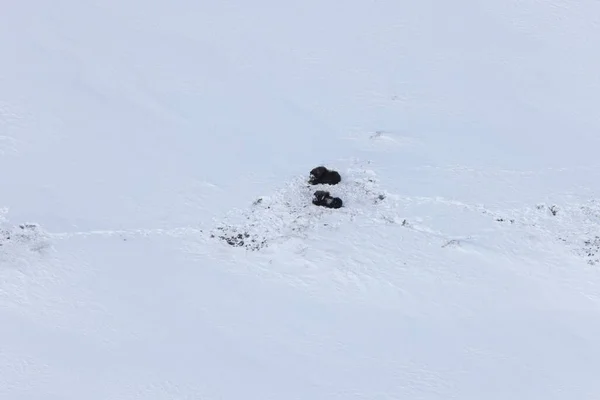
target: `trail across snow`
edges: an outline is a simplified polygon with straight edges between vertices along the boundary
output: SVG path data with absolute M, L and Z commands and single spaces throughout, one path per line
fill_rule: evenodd
M 2 244 L 8 249 L 19 248 L 37 253 L 50 247 L 53 241 L 61 241 L 76 237 L 117 237 L 125 241 L 136 238 L 165 236 L 198 240 L 206 244 L 237 247 L 252 251 L 294 243 L 303 251 L 307 250 L 304 241 L 323 235 L 337 237 L 342 229 L 352 229 L 359 226 L 365 229 L 396 227 L 413 232 L 428 241 L 437 243 L 442 248 L 459 249 L 478 248 L 498 252 L 506 251 L 514 253 L 525 243 L 530 243 L 524 247 L 531 251 L 553 247 L 552 252 L 564 252 L 592 265 L 598 263 L 600 248 L 600 206 L 597 200 L 572 199 L 570 203 L 558 204 L 537 203 L 520 208 L 498 209 L 441 197 L 407 196 L 390 192 L 382 187 L 370 161 L 362 162 L 355 161 L 343 172 L 343 182 L 337 186 L 309 185 L 305 176 L 298 175 L 272 193 L 259 197 L 244 208 L 233 209 L 209 226 L 194 225 L 168 228 L 153 228 L 77 231 L 60 233 L 45 232 L 40 226 L 23 224 L 13 227 L 5 221 Z M 342 210 L 330 210 L 313 206 L 311 202 L 313 192 L 322 188 L 344 198 L 345 206 Z M 509 238 L 515 248 L 510 249 L 493 242 L 499 238 Z M 501 172 L 528 176 L 533 173 L 510 171 Z M 453 168 L 453 170 L 468 171 L 468 168 Z M 4 258 L 9 253 L 5 249 Z

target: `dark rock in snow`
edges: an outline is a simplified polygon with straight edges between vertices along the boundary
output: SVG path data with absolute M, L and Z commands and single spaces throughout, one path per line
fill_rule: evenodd
M 341 180 L 340 174 L 336 171 L 330 170 L 323 166 L 319 166 L 310 171 L 310 176 L 309 183 L 313 185 L 320 184 L 325 184 L 334 185 L 338 184 Z

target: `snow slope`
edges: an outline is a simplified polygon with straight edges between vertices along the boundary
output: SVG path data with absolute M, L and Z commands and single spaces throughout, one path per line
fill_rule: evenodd
M 411 2 L 403 1 L 341 2 L 308 0 L 294 5 L 265 1 L 191 2 L 28 0 L 4 4 L 0 13 L 0 299 L 0 399 L 465 399 L 595 399 L 600 397 L 600 211 L 599 177 L 600 105 L 600 5 L 597 1 Z M 341 171 L 342 184 L 329 189 L 346 203 L 340 211 L 312 207 L 307 172 L 321 163 Z

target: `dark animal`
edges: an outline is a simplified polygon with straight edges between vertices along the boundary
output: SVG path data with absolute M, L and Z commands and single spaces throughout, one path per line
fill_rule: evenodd
M 341 180 L 341 175 L 336 171 L 330 170 L 323 166 L 320 166 L 313 169 L 310 173 L 310 177 L 309 182 L 311 185 L 322 184 L 337 185 Z
M 337 197 L 332 197 L 329 192 L 325 191 L 316 191 L 314 194 L 313 203 L 314 205 L 321 206 L 329 208 L 337 209 L 342 207 L 343 203 L 341 199 Z

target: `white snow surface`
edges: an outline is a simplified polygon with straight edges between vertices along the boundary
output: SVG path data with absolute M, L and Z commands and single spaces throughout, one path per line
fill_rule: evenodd
M 177 400 L 600 399 L 600 82 L 600 4 L 597 0 L 413 1 L 254 1 L 27 0 L 3 2 L 0 15 L 0 400 Z M 339 170 L 343 182 L 327 189 L 344 200 L 344 208 L 335 211 L 312 205 L 307 173 L 320 164 Z

